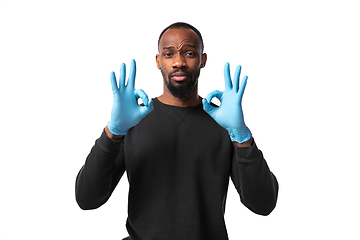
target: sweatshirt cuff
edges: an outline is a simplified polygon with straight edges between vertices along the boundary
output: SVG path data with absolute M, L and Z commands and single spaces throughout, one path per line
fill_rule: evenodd
M 258 148 L 255 142 L 255 140 L 253 140 L 253 142 L 251 146 L 249 147 L 239 147 L 234 144 L 235 150 L 235 155 L 239 163 L 244 163 L 244 164 L 248 163 L 252 163 L 256 161 L 260 158 L 262 158 L 262 153 Z
M 118 141 L 113 140 L 107 136 L 104 129 L 100 137 L 96 141 L 96 143 L 101 151 L 109 154 L 118 153 L 120 149 L 120 147 L 124 140 L 124 137 L 122 138 Z

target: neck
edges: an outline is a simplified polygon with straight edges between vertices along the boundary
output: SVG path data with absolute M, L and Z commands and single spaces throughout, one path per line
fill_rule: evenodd
M 158 99 L 161 102 L 165 104 L 174 106 L 183 107 L 191 107 L 196 106 L 200 104 L 202 100 L 202 98 L 198 95 L 197 86 L 195 86 L 193 91 L 185 98 L 177 98 L 172 95 L 168 90 L 166 86 L 164 86 L 164 90 L 163 95 L 159 96 Z

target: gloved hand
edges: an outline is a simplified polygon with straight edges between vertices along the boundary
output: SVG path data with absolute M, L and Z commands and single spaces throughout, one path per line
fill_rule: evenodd
M 251 139 L 252 135 L 245 123 L 241 104 L 243 95 L 247 81 L 247 76 L 245 76 L 239 85 L 239 79 L 241 71 L 241 66 L 238 66 L 235 72 L 233 84 L 231 80 L 230 73 L 229 63 L 226 63 L 224 69 L 225 87 L 225 91 L 220 91 L 216 90 L 207 95 L 207 99 L 203 99 L 203 108 L 217 123 L 228 131 L 231 139 L 234 143 L 234 141 L 241 143 L 245 142 Z M 214 107 L 210 105 L 211 101 L 215 97 L 220 100 L 221 104 L 219 107 Z
M 146 93 L 142 90 L 134 90 L 136 70 L 136 65 L 135 60 L 132 60 L 130 69 L 130 73 L 128 81 L 125 87 L 126 67 L 123 62 L 120 69 L 119 86 L 118 88 L 116 79 L 114 71 L 112 72 L 110 77 L 113 94 L 113 104 L 111 114 L 111 121 L 108 122 L 108 127 L 111 133 L 115 135 L 125 135 L 128 129 L 136 125 L 148 114 L 153 110 L 152 100 L 149 101 Z M 141 98 L 145 106 L 140 106 L 137 101 L 140 97 Z

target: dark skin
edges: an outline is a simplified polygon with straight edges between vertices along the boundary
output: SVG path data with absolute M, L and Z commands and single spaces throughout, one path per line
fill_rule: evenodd
M 166 77 L 165 81 L 171 81 L 173 85 L 177 85 L 186 84 L 190 81 L 197 81 L 198 76 L 195 75 L 206 65 L 207 55 L 202 52 L 201 41 L 195 32 L 190 29 L 184 28 L 180 28 L 178 29 L 170 29 L 166 31 L 160 40 L 159 45 L 159 54 L 156 55 L 156 61 L 158 69 L 162 70 Z M 192 92 L 186 98 L 178 98 L 172 95 L 164 83 L 163 95 L 158 98 L 162 103 L 175 106 L 184 107 L 192 107 L 200 104 L 202 99 L 198 94 L 198 84 L 197 82 Z M 168 75 L 175 71 L 176 71 L 190 73 L 183 79 L 177 76 L 169 77 Z
M 156 61 L 158 69 L 161 70 L 165 81 L 175 86 L 179 86 L 183 84 L 187 84 L 192 81 L 196 82 L 194 87 L 190 93 L 185 97 L 176 97 L 170 92 L 165 83 L 163 86 L 163 94 L 157 99 L 164 104 L 182 107 L 191 107 L 201 104 L 202 99 L 198 94 L 198 75 L 201 68 L 205 67 L 207 59 L 206 53 L 202 53 L 203 50 L 201 45 L 201 41 L 197 34 L 193 30 L 185 28 L 180 28 L 178 29 L 170 29 L 166 31 L 160 40 L 159 45 L 159 54 L 156 55 Z M 106 126 L 105 131 L 108 137 L 114 140 L 119 140 L 124 136 L 113 135 Z M 248 147 L 252 145 L 253 139 L 252 137 L 249 141 L 242 143 L 235 142 L 233 143 L 240 147 Z

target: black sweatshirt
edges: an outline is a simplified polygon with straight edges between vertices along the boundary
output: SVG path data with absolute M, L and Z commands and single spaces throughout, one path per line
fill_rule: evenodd
M 201 104 L 194 107 L 177 107 L 164 104 L 153 98 L 154 110 L 149 114 L 137 125 L 129 130 L 125 137 L 117 142 L 112 140 L 103 132 L 101 136 L 95 143 L 76 179 L 76 199 L 80 207 L 85 210 L 98 208 L 107 201 L 125 171 L 129 180 L 128 218 L 126 226 L 132 239 L 139 240 L 228 240 L 224 219 L 225 204 L 230 176 L 236 188 L 244 205 L 257 214 L 268 215 L 274 209 L 277 200 L 278 186 L 276 178 L 270 171 L 261 151 L 257 148 L 255 141 L 251 147 L 240 148 L 232 143 L 226 130 L 217 124 L 203 109 Z

